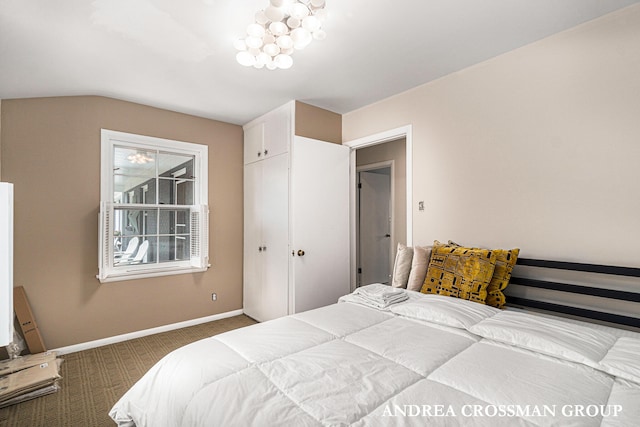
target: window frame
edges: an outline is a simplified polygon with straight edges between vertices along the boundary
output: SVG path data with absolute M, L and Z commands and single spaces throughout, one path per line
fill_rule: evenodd
M 204 145 L 116 131 L 101 128 L 101 179 L 99 225 L 99 272 L 96 277 L 103 283 L 180 274 L 203 272 L 209 268 L 208 245 L 208 146 Z M 190 156 L 194 158 L 193 174 L 195 177 L 194 182 L 193 205 L 161 204 L 157 198 L 154 204 L 145 204 L 143 200 L 137 203 L 114 203 L 114 155 L 116 147 L 129 148 Z M 159 255 L 154 263 L 146 263 L 116 267 L 114 261 L 115 216 L 114 211 L 120 208 L 146 210 L 188 210 L 190 215 L 190 236 L 189 249 L 190 259 L 160 262 Z M 159 177 L 161 171 L 156 170 L 155 179 Z

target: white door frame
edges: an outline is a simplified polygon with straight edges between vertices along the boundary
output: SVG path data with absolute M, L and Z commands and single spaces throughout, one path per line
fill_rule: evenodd
M 412 185 L 412 124 L 400 127 L 342 143 L 351 149 L 350 158 L 350 217 L 350 226 L 351 234 L 350 238 L 351 246 L 351 267 L 356 265 L 356 175 L 356 149 L 363 148 L 388 142 L 402 138 L 405 138 L 406 163 L 406 201 L 407 205 L 406 212 L 406 228 L 407 232 L 406 241 L 407 246 L 412 246 L 412 225 L 413 213 L 412 208 L 413 204 Z M 351 272 L 351 291 L 355 290 L 357 279 L 355 266 Z

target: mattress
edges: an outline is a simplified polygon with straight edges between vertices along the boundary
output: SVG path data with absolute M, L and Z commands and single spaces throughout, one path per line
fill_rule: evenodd
M 640 418 L 640 336 L 523 312 L 500 310 L 458 299 L 407 291 L 408 300 L 382 309 L 352 302 L 347 295 L 336 304 L 235 330 L 187 345 L 160 359 L 113 407 L 109 415 L 119 426 L 467 426 L 635 426 Z

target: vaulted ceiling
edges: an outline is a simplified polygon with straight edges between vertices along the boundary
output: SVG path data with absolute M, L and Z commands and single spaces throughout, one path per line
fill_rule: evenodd
M 269 0 L 0 0 L 0 99 L 77 95 L 103 95 L 238 124 L 242 124 L 292 98 L 339 113 L 345 113 L 454 72 L 640 1 L 636 0 L 485 0 L 326 0 L 329 19 L 323 24 L 328 37 L 293 54 L 294 66 L 287 70 L 270 70 L 243 67 L 236 62 L 233 42 L 244 34 L 256 11 L 269 5 Z

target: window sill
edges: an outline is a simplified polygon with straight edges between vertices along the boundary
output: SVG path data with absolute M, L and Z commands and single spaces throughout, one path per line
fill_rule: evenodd
M 111 272 L 102 276 L 97 274 L 96 278 L 102 283 L 107 283 L 120 281 L 124 281 L 148 278 L 165 276 L 183 274 L 187 274 L 205 272 L 209 267 L 209 266 L 202 268 L 189 266 L 189 267 L 176 266 L 172 267 L 167 266 L 166 268 L 140 269 L 123 271 L 124 272 Z

